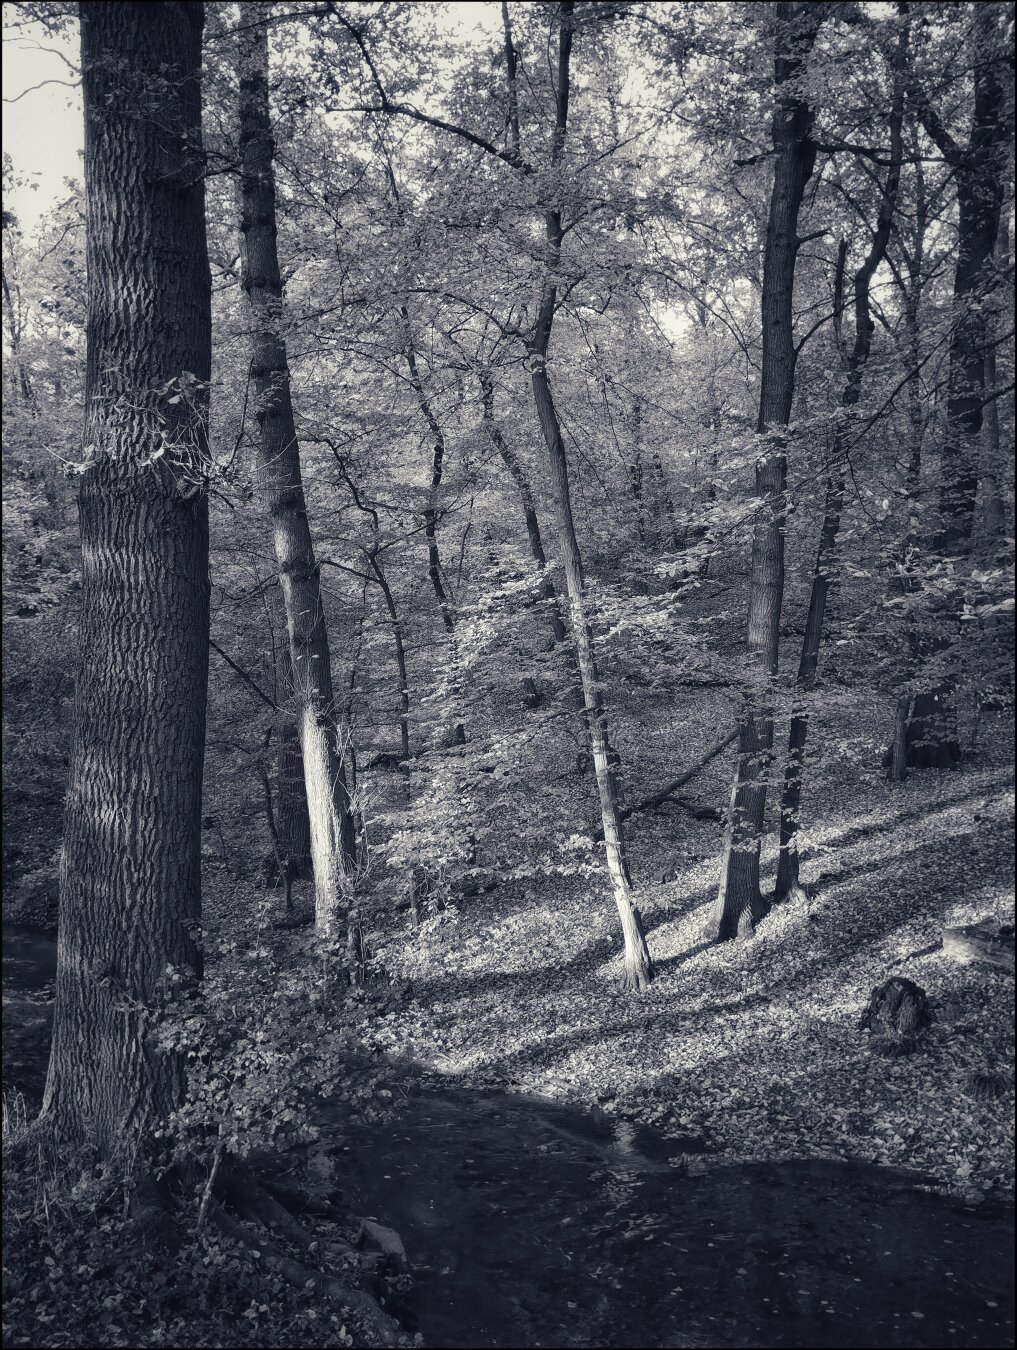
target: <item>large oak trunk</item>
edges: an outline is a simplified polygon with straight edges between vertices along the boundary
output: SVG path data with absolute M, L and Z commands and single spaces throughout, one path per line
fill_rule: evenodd
M 320 931 L 330 934 L 345 903 L 347 879 L 356 867 L 356 845 L 344 759 L 346 735 L 334 696 L 330 650 L 317 566 L 308 521 L 292 405 L 286 347 L 281 331 L 282 289 L 276 242 L 274 151 L 269 108 L 267 31 L 264 24 L 249 24 L 240 33 L 240 141 L 244 250 L 243 285 L 249 297 L 253 319 L 252 372 L 257 398 L 262 486 L 271 522 L 287 624 L 299 739 L 303 762 L 315 886 L 316 923 Z
M 786 508 L 785 430 L 790 418 L 794 389 L 796 354 L 793 337 L 793 289 L 798 240 L 798 219 L 805 189 L 813 170 L 816 152 L 811 137 L 813 112 L 801 94 L 800 79 L 821 19 L 818 5 L 779 2 L 775 7 L 774 62 L 776 105 L 772 125 L 775 166 L 766 237 L 762 294 L 762 375 L 757 433 L 762 440 L 754 484 L 758 504 L 753 531 L 747 645 L 756 680 L 740 716 L 737 770 L 731 793 L 722 875 L 713 924 L 715 937 L 721 941 L 750 931 L 768 907 L 760 891 L 759 864 L 773 736 L 771 683 L 777 671 L 780 615 L 784 582 L 784 528 Z
M 81 7 L 88 268 L 85 470 L 79 497 L 82 585 L 74 743 L 61 865 L 58 956 L 52 1048 L 43 1111 L 59 1132 L 110 1153 L 178 1106 L 185 1081 L 182 1056 L 156 1048 L 151 1034 L 171 969 L 190 983 L 200 977 L 200 828 L 208 647 L 208 552 L 206 412 L 210 361 L 210 279 L 206 251 L 200 126 L 201 4 L 95 3 Z

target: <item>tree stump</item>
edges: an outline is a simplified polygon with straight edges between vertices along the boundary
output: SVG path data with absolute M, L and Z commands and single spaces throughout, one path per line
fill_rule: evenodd
M 1013 973 L 1015 968 L 1015 949 L 1014 930 L 1013 926 L 1003 927 L 990 920 L 983 920 L 980 924 L 945 928 L 943 934 L 943 952 L 960 963 L 982 962 Z
M 873 990 L 868 1004 L 861 1017 L 860 1026 L 870 1032 L 872 1049 L 877 1052 L 889 1055 L 901 1055 L 915 1049 L 918 1034 L 931 1023 L 931 1015 L 925 990 L 904 977 L 894 976 Z

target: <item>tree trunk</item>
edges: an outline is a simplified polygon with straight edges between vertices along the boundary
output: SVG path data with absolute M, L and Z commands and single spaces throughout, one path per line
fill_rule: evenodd
M 282 708 L 276 727 L 276 804 L 275 817 L 278 845 L 286 864 L 291 880 L 313 877 L 310 825 L 297 717 L 292 708 L 293 693 L 291 660 L 288 648 L 282 648 L 279 660 L 280 674 L 279 685 Z
M 1002 14 L 993 6 L 978 6 L 974 18 L 976 30 L 974 110 L 969 145 L 962 151 L 955 145 L 947 158 L 954 162 L 959 215 L 957 257 L 954 281 L 946 435 L 942 456 L 940 502 L 941 522 L 940 549 L 949 557 L 965 557 L 969 551 L 974 522 L 986 358 L 992 331 L 985 301 L 997 284 L 993 264 L 1004 192 L 1004 170 L 1010 137 L 1006 112 L 1008 98 L 1002 82 Z
M 402 765 L 407 766 L 411 756 L 411 751 L 409 731 L 409 690 L 403 631 L 402 625 L 377 547 L 368 552 L 368 560 L 382 591 L 391 622 L 395 656 L 399 681 L 400 711 L 400 740 Z
M 890 782 L 904 782 L 908 777 L 907 759 L 907 736 L 910 699 L 906 694 L 898 697 L 895 714 L 893 739 L 888 754 L 887 777 Z
M 991 302 L 989 341 L 985 355 L 984 380 L 986 395 L 990 400 L 983 409 L 983 429 L 981 453 L 981 536 L 983 550 L 991 556 L 997 554 L 1005 561 L 1007 528 L 1006 509 L 1000 482 L 1006 463 L 1001 437 L 998 397 L 992 397 L 997 388 L 996 342 L 1000 336 L 1001 318 L 1006 311 L 1011 272 L 1010 254 L 1009 207 L 1013 201 L 1012 181 L 1004 197 L 994 255 L 995 277 L 995 293 Z
M 89 460 L 79 495 L 82 585 L 74 743 L 61 864 L 58 958 L 52 1048 L 42 1113 L 60 1133 L 110 1154 L 178 1107 L 184 1088 L 184 1056 L 157 1048 L 150 1034 L 160 1006 L 169 996 L 168 968 L 193 982 L 200 978 L 200 832 L 209 621 L 206 409 L 210 364 L 210 278 L 206 250 L 201 143 L 201 3 L 94 3 L 81 7 L 88 275 L 85 443 Z
M 845 493 L 843 458 L 849 447 L 850 413 L 858 404 L 874 326 L 870 313 L 870 282 L 885 255 L 895 215 L 903 152 L 902 130 L 904 90 L 902 74 L 907 57 L 909 32 L 906 24 L 902 27 L 894 64 L 895 85 L 894 102 L 890 117 L 890 163 L 880 201 L 877 223 L 867 255 L 855 275 L 853 285 L 855 334 L 841 398 L 841 413 L 834 438 L 831 472 L 827 483 L 824 517 L 812 585 L 797 679 L 796 704 L 792 718 L 781 806 L 778 867 L 774 898 L 781 901 L 794 893 L 799 885 L 799 859 L 797 837 L 808 726 L 807 699 L 816 682 L 826 605 L 830 588 L 836 577 L 836 547 Z M 841 297 L 846 244 L 842 243 L 838 260 L 838 278 L 834 293 Z
M 418 401 L 421 412 L 432 434 L 432 468 L 424 514 L 425 534 L 428 550 L 428 573 L 438 603 L 444 626 L 451 640 L 451 663 L 458 676 L 458 646 L 455 631 L 455 617 L 452 603 L 445 589 L 437 537 L 437 528 L 439 519 L 438 496 L 442 479 L 446 448 L 444 433 L 424 389 L 417 364 L 408 311 L 404 305 L 400 310 L 404 325 L 405 337 L 404 354 L 410 375 L 410 382 Z M 454 719 L 452 733 L 455 744 L 464 744 L 467 739 L 462 721 Z M 458 677 L 455 686 L 458 695 Z
M 39 412 L 38 406 L 27 365 L 24 360 L 21 341 L 22 330 L 8 277 L 5 260 L 0 271 L 8 325 L 8 333 L 11 346 L 11 353 L 16 379 L 12 384 L 26 410 L 33 415 Z
M 610 744 L 608 722 L 593 650 L 592 632 L 587 618 L 583 566 L 573 520 L 567 462 L 560 426 L 546 372 L 546 361 L 556 304 L 555 272 L 560 262 L 563 230 L 560 210 L 553 209 L 544 213 L 547 271 L 535 326 L 527 346 L 534 402 L 548 452 L 558 515 L 559 537 L 571 610 L 572 627 L 597 783 L 608 870 L 623 933 L 625 960 L 623 987 L 642 990 L 649 985 L 654 973 L 639 912 L 633 901 Z M 556 120 L 551 156 L 552 169 L 560 163 L 567 128 L 574 7 L 572 0 L 563 0 L 560 6 Z
M 1001 77 L 1008 51 L 1003 8 L 981 4 L 972 11 L 974 84 L 972 123 L 967 146 L 958 145 L 921 92 L 912 89 L 924 127 L 954 171 L 958 205 L 958 238 L 954 281 L 945 436 L 942 449 L 937 552 L 960 569 L 970 557 L 974 527 L 985 388 L 986 357 L 992 340 L 991 295 L 996 283 L 993 259 L 999 229 L 1007 154 L 1012 134 L 1008 112 L 1009 98 Z M 913 767 L 952 767 L 961 759 L 950 679 L 916 695 L 913 707 L 915 726 L 908 729 L 908 764 Z M 936 604 L 943 637 L 932 645 L 931 655 L 943 647 L 962 622 L 963 588 L 959 581 L 953 592 Z
M 513 479 L 520 497 L 531 555 L 538 571 L 541 598 L 548 612 L 555 644 L 560 645 L 566 640 L 567 632 L 554 585 L 549 573 L 538 519 L 529 482 L 517 456 L 508 444 L 494 417 L 493 384 L 489 370 L 483 370 L 480 375 L 483 421 L 488 436 Z
M 276 242 L 274 151 L 269 108 L 267 30 L 263 24 L 249 24 L 238 35 L 240 55 L 240 139 L 243 253 L 243 286 L 248 295 L 253 318 L 251 371 L 257 398 L 262 483 L 272 527 L 286 617 L 309 817 L 315 888 L 316 925 L 325 935 L 333 932 L 356 862 L 356 846 L 344 760 L 346 729 L 342 726 L 334 695 L 330 651 L 317 567 L 307 516 L 291 398 L 286 348 L 281 332 L 282 289 Z
M 438 511 L 437 502 L 442 479 L 446 447 L 443 429 L 435 416 L 419 375 L 408 310 L 402 306 L 400 312 L 405 328 L 405 357 L 410 376 L 410 384 L 417 398 L 420 409 L 432 435 L 432 469 L 424 515 L 425 533 L 428 550 L 428 572 L 446 630 L 450 633 L 454 632 L 455 622 L 450 601 L 444 586 L 437 536 Z
M 793 295 L 799 213 L 806 185 L 813 171 L 816 152 L 811 136 L 813 113 L 800 90 L 800 79 L 823 16 L 818 5 L 782 2 L 775 5 L 774 63 L 776 103 L 771 138 L 776 158 L 767 229 L 762 292 L 762 375 L 757 433 L 763 440 L 756 470 L 756 495 L 759 501 L 753 533 L 748 626 L 748 652 L 756 673 L 756 686 L 748 697 L 739 722 L 739 753 L 724 844 L 723 874 L 715 910 L 714 935 L 720 941 L 750 932 L 768 908 L 760 890 L 759 863 L 773 735 L 771 682 L 777 671 L 780 616 L 784 579 L 784 527 L 786 507 L 785 429 L 790 418 L 794 389 L 796 354 L 793 336 Z

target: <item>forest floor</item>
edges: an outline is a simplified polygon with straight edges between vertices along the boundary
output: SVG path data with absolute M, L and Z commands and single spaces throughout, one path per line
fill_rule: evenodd
M 1013 1189 L 1013 977 L 980 965 L 958 965 L 938 949 L 944 926 L 990 918 L 1013 923 L 1013 840 L 1012 717 L 998 713 L 982 721 L 979 749 L 955 773 L 915 772 L 905 784 L 887 784 L 875 763 L 850 752 L 822 756 L 825 767 L 807 787 L 808 838 L 801 878 L 812 894 L 774 909 L 747 942 L 708 945 L 705 936 L 720 873 L 720 827 L 672 806 L 634 820 L 631 839 L 634 880 L 658 976 L 646 994 L 623 994 L 617 986 L 622 957 L 612 901 L 603 885 L 558 877 L 499 887 L 429 919 L 408 943 L 403 933 L 380 938 L 375 952 L 391 972 L 412 981 L 414 998 L 371 1031 L 376 1048 L 401 1052 L 459 1085 L 532 1092 L 640 1120 L 671 1136 L 701 1135 L 711 1152 L 688 1165 L 789 1158 L 852 1159 L 917 1170 L 970 1202 Z M 928 991 L 934 1019 L 916 1054 L 890 1059 L 872 1054 L 858 1021 L 873 988 L 892 974 L 905 975 Z M 1004 1078 L 1003 1096 L 987 1102 L 974 1100 L 968 1075 L 990 1071 Z M 729 770 L 725 756 L 712 771 L 713 788 L 721 792 Z M 772 835 L 763 868 L 773 871 Z M 659 881 L 673 867 L 678 879 Z

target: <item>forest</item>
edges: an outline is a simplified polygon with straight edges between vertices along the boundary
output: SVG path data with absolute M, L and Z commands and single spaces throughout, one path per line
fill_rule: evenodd
M 3 1341 L 21 1347 L 1003 1347 L 1013 1345 L 1014 11 L 1010 3 L 927 0 L 243 0 L 4 3 L 3 304 Z

